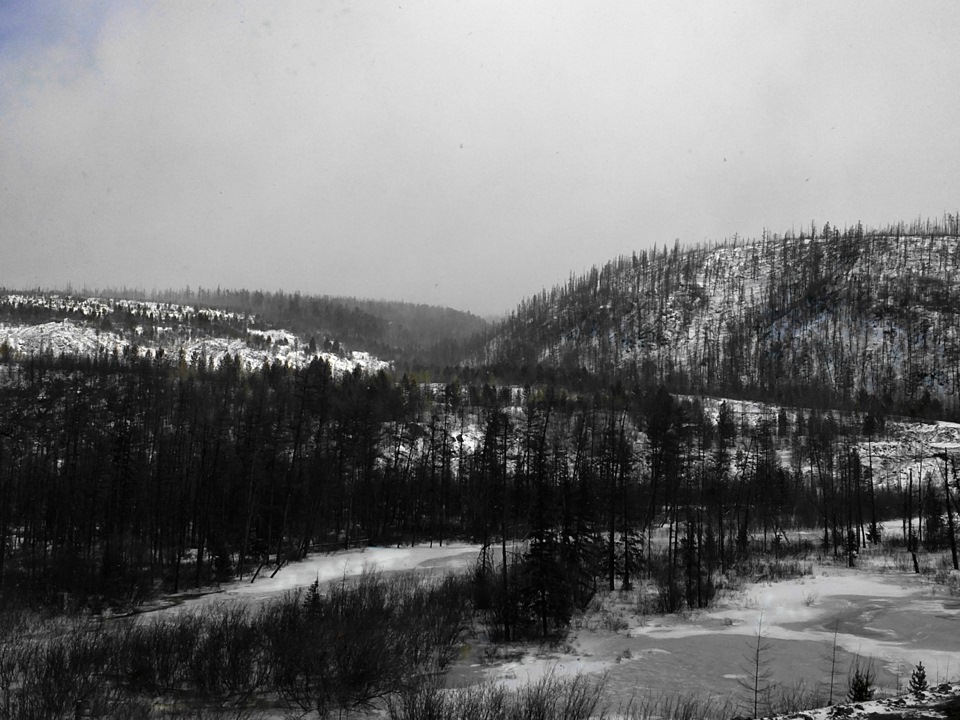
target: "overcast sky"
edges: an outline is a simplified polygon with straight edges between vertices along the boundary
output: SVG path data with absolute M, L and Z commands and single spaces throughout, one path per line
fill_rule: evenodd
M 679 240 L 687 243 L 823 224 L 878 224 L 954 212 L 960 207 L 960 2 L 817 1 L 461 0 L 85 2 L 81 0 L 0 0 L 0 286 L 240 287 L 409 300 L 490 314 L 511 310 L 522 298 L 623 253 Z

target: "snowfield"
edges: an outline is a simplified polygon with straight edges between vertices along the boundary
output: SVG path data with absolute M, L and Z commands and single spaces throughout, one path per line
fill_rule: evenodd
M 92 321 L 122 310 L 163 323 L 184 323 L 185 319 L 228 320 L 245 328 L 245 337 L 224 337 L 193 332 L 187 324 L 174 327 L 158 325 L 149 337 L 139 325 L 126 334 L 69 319 L 33 324 L 0 324 L 0 346 L 15 357 L 45 354 L 91 357 L 134 354 L 138 357 L 154 358 L 161 351 L 169 359 L 195 362 L 201 359 L 217 367 L 227 358 L 238 360 L 245 370 L 251 371 L 276 362 L 295 368 L 304 367 L 317 358 L 327 361 L 336 377 L 358 368 L 369 374 L 389 369 L 392 365 L 365 352 L 355 351 L 340 354 L 310 350 L 307 342 L 285 329 L 259 329 L 252 326 L 254 319 L 218 310 L 196 309 L 186 306 L 89 298 L 85 300 L 69 299 L 56 296 L 36 297 L 6 295 L 0 301 L 17 308 L 24 306 L 67 311 Z
M 905 693 L 912 669 L 922 661 L 932 690 L 960 676 L 960 601 L 925 576 L 897 570 L 888 557 L 866 551 L 857 570 L 825 563 L 813 566 L 814 574 L 777 583 L 757 581 L 723 596 L 715 608 L 678 615 L 643 614 L 633 595 L 615 593 L 602 597 L 587 614 L 576 620 L 567 641 L 554 645 L 514 644 L 491 651 L 482 638 L 468 641 L 467 653 L 451 668 L 447 682 L 453 687 L 491 681 L 513 688 L 553 676 L 591 675 L 605 678 L 604 694 L 610 708 L 626 707 L 630 700 L 646 695 L 692 694 L 719 703 L 743 697 L 742 684 L 752 673 L 750 656 L 761 633 L 763 665 L 771 684 L 828 688 L 833 670 L 833 704 L 844 703 L 850 670 L 858 661 L 876 671 L 877 697 Z M 310 585 L 354 578 L 367 571 L 464 572 L 473 566 L 481 549 L 477 544 L 454 544 L 397 548 L 377 547 L 318 555 L 282 567 L 272 579 L 267 569 L 252 583 L 247 579 L 222 585 L 217 591 L 198 596 L 186 593 L 168 598 L 161 612 L 181 612 L 224 601 L 261 602 Z M 850 718 L 903 710 L 908 702 L 922 709 L 960 691 L 960 686 L 901 700 L 887 698 L 850 706 Z M 837 716 L 837 709 L 805 712 L 810 720 Z
M 740 683 L 752 675 L 751 655 L 761 631 L 763 669 L 773 684 L 829 687 L 835 638 L 834 704 L 845 700 L 848 676 L 855 662 L 873 667 L 877 687 L 888 693 L 905 692 L 911 672 L 919 661 L 924 664 L 931 687 L 960 676 L 960 598 L 948 596 L 944 588 L 913 574 L 882 567 L 859 569 L 819 565 L 812 576 L 775 583 L 757 582 L 721 599 L 716 608 L 679 615 L 642 615 L 635 601 L 616 593 L 607 597 L 597 612 L 584 618 L 561 645 L 521 648 L 492 664 L 475 654 L 455 667 L 451 674 L 456 682 L 469 683 L 491 680 L 514 688 L 547 676 L 588 673 L 606 677 L 604 694 L 615 707 L 648 694 L 692 694 L 719 702 L 743 696 Z
M 465 571 L 473 566 L 480 552 L 480 545 L 461 543 L 436 544 L 397 548 L 391 547 L 373 547 L 323 554 L 310 555 L 305 560 L 285 565 L 271 578 L 275 566 L 265 566 L 256 580 L 248 578 L 223 584 L 215 591 L 198 595 L 186 592 L 168 597 L 159 609 L 191 610 L 212 602 L 238 601 L 251 602 L 278 598 L 286 592 L 305 588 L 314 582 L 324 583 L 357 577 L 366 572 L 433 571 L 440 570 L 444 572 Z

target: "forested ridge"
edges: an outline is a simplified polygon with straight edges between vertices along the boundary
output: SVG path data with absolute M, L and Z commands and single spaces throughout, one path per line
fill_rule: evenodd
M 156 294 L 157 299 L 182 303 L 196 302 L 206 307 L 232 309 L 252 315 L 273 326 L 282 326 L 300 335 L 322 334 L 354 347 L 393 360 L 416 359 L 422 362 L 450 363 L 455 344 L 484 329 L 487 324 L 483 319 L 471 313 L 444 307 L 396 301 L 270 291 L 251 291 L 243 289 L 199 289 L 195 291 L 186 288 L 182 290 L 168 290 Z
M 523 301 L 505 321 L 490 330 L 475 357 L 485 364 L 506 363 L 572 370 L 583 367 L 593 373 L 630 382 L 654 378 L 676 392 L 760 399 L 770 402 L 852 408 L 874 400 L 889 410 L 930 417 L 960 417 L 960 229 L 956 214 L 937 221 L 915 221 L 878 229 L 822 227 L 785 235 L 767 234 L 755 240 L 733 239 L 707 245 L 662 247 L 618 258 Z
M 114 332 L 130 344 L 162 341 L 166 345 L 203 337 L 207 338 L 250 339 L 250 335 L 279 330 L 296 337 L 303 347 L 313 346 L 325 350 L 360 350 L 397 363 L 422 365 L 454 363 L 459 357 L 459 344 L 487 327 L 487 322 L 473 314 L 449 308 L 412 303 L 263 291 L 192 288 L 149 292 L 130 288 L 50 291 L 0 291 L 0 323 L 34 325 L 65 320 L 99 332 Z

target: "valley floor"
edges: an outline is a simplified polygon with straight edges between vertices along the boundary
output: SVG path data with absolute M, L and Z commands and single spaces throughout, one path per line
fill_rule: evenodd
M 819 692 L 824 705 L 844 703 L 852 669 L 857 663 L 874 671 L 877 697 L 905 694 L 912 669 L 922 661 L 932 688 L 960 677 L 960 599 L 927 573 L 918 575 L 906 568 L 903 559 L 881 551 L 866 551 L 853 569 L 827 559 L 809 561 L 810 574 L 774 583 L 760 576 L 724 592 L 714 608 L 674 615 L 644 613 L 639 593 L 604 593 L 575 623 L 568 637 L 559 643 L 495 645 L 480 636 L 469 639 L 460 658 L 449 671 L 447 685 L 452 687 L 491 682 L 515 688 L 545 677 L 585 674 L 604 678 L 604 701 L 613 712 L 654 696 L 695 695 L 705 703 L 746 708 L 749 703 L 743 685 L 750 682 L 759 630 L 761 638 L 761 669 L 766 686 Z M 316 556 L 283 568 L 275 577 L 225 584 L 217 593 L 168 599 L 164 613 L 222 600 L 262 601 L 318 580 L 322 583 L 358 575 L 366 570 L 447 572 L 468 570 L 477 559 L 478 546 L 459 543 L 409 548 L 373 548 Z M 888 703 L 874 708 L 879 717 L 900 717 L 884 713 L 906 711 L 905 706 Z M 828 717 L 820 710 L 810 718 Z

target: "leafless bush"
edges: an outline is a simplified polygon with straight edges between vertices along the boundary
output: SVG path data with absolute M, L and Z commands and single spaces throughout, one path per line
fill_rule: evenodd
M 776 559 L 772 560 L 763 556 L 747 556 L 739 561 L 736 566 L 736 572 L 743 577 L 757 581 L 777 582 L 813 574 L 813 563 L 792 559 Z
M 266 651 L 265 663 L 272 671 L 271 685 L 287 700 L 305 709 L 322 713 L 333 707 L 368 708 L 380 699 L 415 684 L 421 678 L 442 671 L 455 656 L 466 626 L 468 585 L 464 580 L 452 579 L 426 584 L 403 574 L 387 579 L 376 573 L 366 573 L 354 582 L 335 585 L 325 595 L 315 586 L 305 595 L 293 595 L 263 611 L 261 618 Z
M 564 678 L 549 675 L 534 683 L 530 683 L 515 690 L 491 684 L 445 691 L 435 683 L 429 682 L 393 697 L 388 703 L 388 717 L 392 720 L 583 720 L 605 717 L 600 707 L 603 681 L 580 675 Z
M 16 639 L 8 637 L 2 644 L 0 655 L 0 672 L 3 676 L 4 689 L 0 703 L 0 719 L 4 720 L 16 718 L 26 720 L 58 717 L 73 709 L 77 702 L 84 702 L 94 706 L 108 706 L 114 699 L 115 688 L 103 677 L 102 669 L 108 666 L 109 637 L 98 628 L 83 624 L 68 625 L 57 623 L 58 634 Z
M 79 703 L 93 714 L 135 720 L 155 712 L 183 716 L 240 718 L 255 715 L 258 702 L 268 699 L 322 715 L 339 708 L 369 708 L 381 699 L 439 674 L 456 655 L 469 612 L 467 581 L 455 578 L 433 581 L 402 575 L 389 577 L 369 572 L 356 581 L 339 584 L 322 593 L 317 586 L 307 593 L 295 592 L 254 612 L 239 604 L 209 605 L 198 610 L 141 622 L 126 621 L 94 622 L 83 618 L 39 625 L 29 634 L 6 633 L 0 645 L 0 720 L 71 717 Z M 12 620 L 3 627 L 20 627 Z
M 769 712 L 773 715 L 786 715 L 824 706 L 830 704 L 827 695 L 822 687 L 815 685 L 809 685 L 800 681 L 791 686 L 777 685 L 769 695 Z
M 729 698 L 706 697 L 695 694 L 674 694 L 672 695 L 650 695 L 633 700 L 624 712 L 619 714 L 626 720 L 711 720 L 730 717 L 736 714 L 737 704 Z

